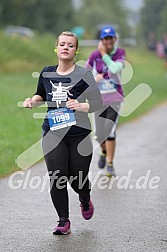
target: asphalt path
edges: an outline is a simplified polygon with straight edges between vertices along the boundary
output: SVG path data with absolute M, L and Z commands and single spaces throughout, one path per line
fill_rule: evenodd
M 98 156 L 100 152 L 99 147 L 95 150 L 91 164 L 92 196 L 95 207 L 95 212 L 93 218 L 88 221 L 83 220 L 80 211 L 78 196 L 69 188 L 70 204 L 70 216 L 72 233 L 67 236 L 56 236 L 52 235 L 52 229 L 57 223 L 58 218 L 52 204 L 48 190 L 49 186 L 49 180 L 45 186 L 43 177 L 47 177 L 46 168 L 44 162 L 37 164 L 30 169 L 19 174 L 14 174 L 13 181 L 11 176 L 5 178 L 0 180 L 0 204 L 1 222 L 0 234 L 1 238 L 0 243 L 0 251 L 38 252 L 39 251 L 56 252 L 60 251 L 107 252 L 113 251 L 118 252 L 132 252 L 142 251 L 155 252 L 167 251 L 167 103 L 164 103 L 147 114 L 134 121 L 119 127 L 117 135 L 117 149 L 115 157 L 115 165 L 117 177 L 109 179 L 105 176 L 105 169 L 101 174 L 97 166 Z M 20 189 L 11 189 L 11 186 L 18 187 L 20 182 Z M 39 182 L 39 186 L 35 189 L 37 182 Z M 97 146 L 96 141 L 93 145 Z M 30 188 L 34 185 L 34 189 Z M 35 181 L 34 176 L 37 176 Z M 9 180 L 11 183 L 9 187 Z

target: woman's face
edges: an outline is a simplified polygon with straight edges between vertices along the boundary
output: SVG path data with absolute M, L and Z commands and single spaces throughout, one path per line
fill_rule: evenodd
M 77 48 L 76 47 L 76 41 L 75 37 L 64 35 L 60 35 L 59 38 L 57 48 L 57 55 L 59 59 L 70 60 L 72 60 L 75 56 Z
M 106 38 L 102 39 L 102 41 L 107 51 L 107 53 L 109 53 L 113 50 L 115 42 L 116 42 L 116 37 L 104 37 Z

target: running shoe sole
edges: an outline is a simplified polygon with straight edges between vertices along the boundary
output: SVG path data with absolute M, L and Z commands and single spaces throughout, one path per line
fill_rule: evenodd
M 71 233 L 71 230 L 69 229 L 68 228 L 67 232 L 62 232 L 61 230 L 57 230 L 53 232 L 53 235 L 67 235 Z

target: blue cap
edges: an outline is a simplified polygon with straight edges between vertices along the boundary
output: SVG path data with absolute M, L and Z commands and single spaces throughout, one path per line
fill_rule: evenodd
M 116 37 L 116 33 L 114 28 L 110 26 L 106 26 L 102 28 L 100 35 L 100 39 L 104 39 L 104 38 L 109 36 L 114 37 Z

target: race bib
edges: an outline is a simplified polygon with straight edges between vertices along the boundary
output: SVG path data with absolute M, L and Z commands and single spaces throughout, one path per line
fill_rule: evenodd
M 61 129 L 67 127 L 69 127 L 76 124 L 75 116 L 73 111 L 68 108 L 58 108 L 60 109 L 49 110 L 47 114 L 50 127 L 50 130 L 55 131 L 53 130 Z
M 116 92 L 117 90 L 116 86 L 117 86 L 113 81 L 109 79 L 107 80 L 103 80 L 105 79 L 101 80 L 102 81 L 98 82 L 98 86 L 101 94 L 106 94 Z

